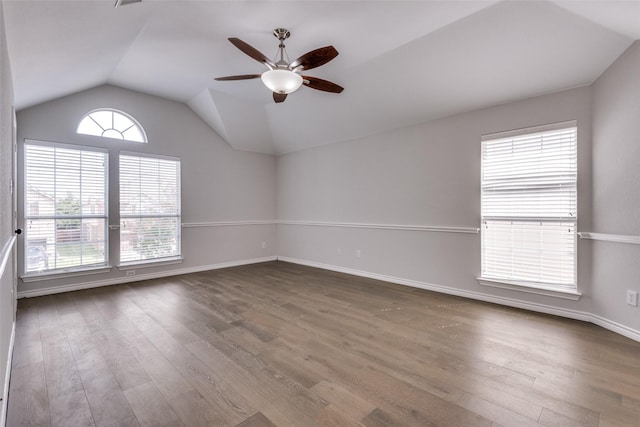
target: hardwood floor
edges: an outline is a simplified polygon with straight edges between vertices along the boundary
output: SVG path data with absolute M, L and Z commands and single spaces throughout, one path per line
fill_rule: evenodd
M 281 262 L 274 262 L 29 299 L 20 300 L 9 398 L 8 426 L 237 426 L 241 427 L 341 425 L 384 426 L 640 426 L 640 344 L 594 325 Z

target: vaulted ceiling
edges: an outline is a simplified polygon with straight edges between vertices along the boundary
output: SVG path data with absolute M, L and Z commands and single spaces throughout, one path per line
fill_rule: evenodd
M 593 0 L 483 1 L 379 1 L 334 1 L 148 0 L 114 9 L 115 0 L 2 0 L 14 86 L 16 108 L 21 109 L 103 84 L 111 84 L 184 102 L 234 148 L 277 154 L 350 139 L 461 112 L 592 83 L 634 41 L 640 38 L 640 1 Z M 278 42 L 271 34 L 276 27 L 288 28 L 292 35 L 286 44 L 291 60 L 317 47 L 333 45 L 340 53 L 336 59 L 306 73 L 344 86 L 343 94 L 325 93 L 305 87 L 290 95 L 284 103 L 276 104 L 260 79 L 222 82 L 212 80 L 218 76 L 261 73 L 267 69 L 228 42 L 227 37 L 238 37 L 270 57 L 275 57 Z

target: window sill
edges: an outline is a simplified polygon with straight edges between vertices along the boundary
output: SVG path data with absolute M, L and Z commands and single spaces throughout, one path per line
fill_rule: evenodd
M 483 278 L 477 278 L 480 285 L 498 288 L 512 290 L 529 293 L 577 301 L 583 295 L 576 290 L 564 289 L 559 289 L 554 287 L 536 283 L 512 281 L 503 279 Z
M 89 268 L 79 269 L 57 270 L 49 272 L 35 273 L 28 273 L 20 276 L 23 282 L 34 282 L 48 280 L 52 280 L 86 275 L 106 273 L 110 272 L 112 268 L 111 266 L 101 266 Z
M 184 261 L 184 257 L 173 257 L 171 258 L 165 258 L 158 260 L 152 260 L 123 263 L 116 267 L 121 271 L 131 270 L 135 269 L 154 267 L 158 266 L 175 264 L 179 264 Z

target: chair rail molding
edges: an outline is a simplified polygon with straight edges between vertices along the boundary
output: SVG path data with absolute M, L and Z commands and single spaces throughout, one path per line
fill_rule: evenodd
M 396 224 L 363 223 L 341 222 L 307 221 L 279 220 L 276 222 L 280 225 L 305 226 L 328 227 L 351 228 L 378 229 L 429 232 L 442 232 L 455 233 L 478 234 L 480 229 L 476 227 L 441 226 L 416 225 Z
M 578 236 L 582 239 L 610 242 L 631 244 L 640 245 L 640 236 L 636 235 L 631 235 L 613 234 L 607 233 L 585 232 L 577 232 Z
M 278 221 L 275 220 L 248 220 L 244 221 L 214 221 L 202 222 L 182 223 L 182 228 L 214 227 L 242 226 L 276 225 Z
M 348 222 L 315 221 L 305 220 L 247 220 L 245 221 L 218 221 L 198 222 L 182 223 L 182 228 L 215 227 L 244 226 L 278 225 L 297 226 L 330 227 L 345 228 L 379 229 L 409 231 L 432 232 L 463 233 L 466 234 L 478 234 L 481 228 L 475 227 L 443 226 L 417 225 L 407 224 L 390 224 L 370 223 Z

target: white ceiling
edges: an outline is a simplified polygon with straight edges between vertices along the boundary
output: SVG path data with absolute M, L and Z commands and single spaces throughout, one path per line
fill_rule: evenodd
M 103 84 L 111 84 L 184 102 L 235 148 L 277 154 L 355 138 L 443 116 L 592 83 L 634 40 L 640 39 L 640 0 L 468 1 L 352 1 L 288 1 L 148 0 L 114 9 L 115 0 L 2 0 L 14 83 L 16 108 L 20 109 Z M 277 52 L 277 40 L 270 34 L 275 27 L 287 27 L 293 34 L 286 44 L 291 60 L 314 48 L 332 44 L 341 54 L 330 63 L 305 73 L 332 81 L 346 88 L 342 94 L 326 93 L 303 87 L 281 104 L 275 104 L 260 80 L 217 82 L 212 77 L 259 73 L 267 69 L 228 42 L 227 37 L 238 37 L 272 58 Z

